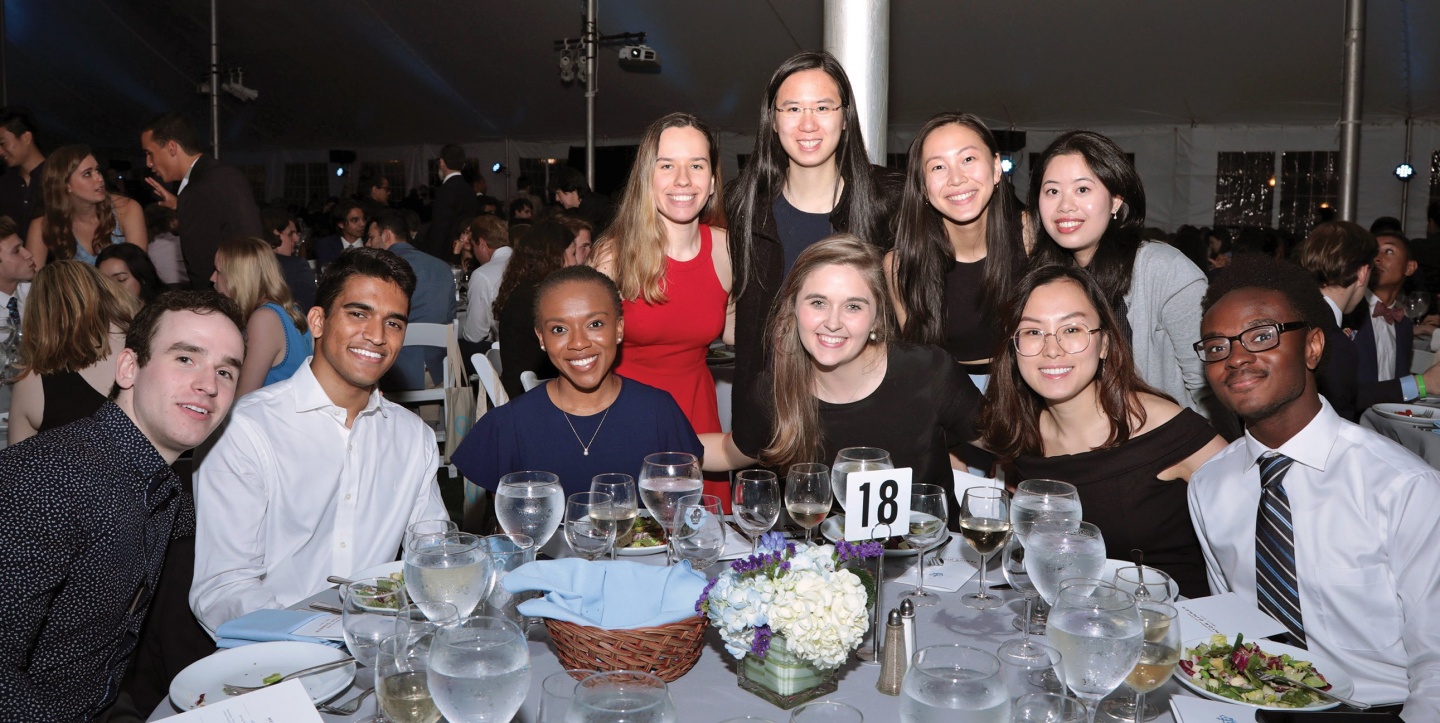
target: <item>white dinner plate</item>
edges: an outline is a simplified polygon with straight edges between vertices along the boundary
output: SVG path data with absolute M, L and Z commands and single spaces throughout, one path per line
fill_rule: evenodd
M 173 679 L 169 689 L 170 702 L 177 710 L 186 711 L 196 708 L 200 703 L 210 704 L 229 698 L 222 690 L 225 684 L 261 686 L 264 678 L 277 673 L 284 675 L 306 668 L 347 657 L 347 653 L 342 650 L 318 644 L 293 641 L 256 643 L 220 651 L 197 661 L 183 670 Z M 356 667 L 353 663 L 335 670 L 301 678 L 302 684 L 313 701 L 319 703 L 332 699 L 349 687 L 355 678 Z
M 1114 582 L 1115 577 L 1118 570 L 1123 567 L 1130 567 L 1135 566 L 1133 562 L 1114 559 L 1106 559 L 1104 566 L 1101 573 L 1100 579 L 1109 582 Z M 1179 592 L 1178 585 L 1172 578 L 1168 586 L 1169 592 L 1169 596 L 1168 601 L 1173 602 L 1178 598 Z M 1144 566 L 1147 574 L 1152 571 L 1159 571 L 1150 566 Z
M 1433 407 L 1412 404 L 1390 403 L 1381 403 L 1371 407 L 1379 414 L 1387 418 L 1421 427 L 1433 427 L 1436 420 L 1440 420 L 1440 411 Z
M 403 572 L 403 561 L 393 561 L 361 570 L 348 577 L 352 580 L 360 580 L 375 577 L 387 577 L 398 574 Z
M 1267 640 L 1257 640 L 1258 645 L 1261 651 L 1273 656 L 1288 654 L 1294 659 L 1312 662 L 1313 669 L 1322 675 L 1331 685 L 1330 692 L 1343 697 L 1351 697 L 1354 691 L 1353 679 L 1334 661 L 1318 653 Z M 1330 709 L 1340 705 L 1336 701 L 1324 699 L 1304 708 L 1285 708 L 1248 703 L 1225 697 L 1210 691 L 1192 681 L 1182 668 L 1177 666 L 1174 677 L 1183 685 L 1200 695 L 1219 701 L 1264 710 L 1305 710 L 1310 711 Z M 1184 651 L 1210 642 L 1209 636 L 1186 641 L 1182 647 L 1182 660 L 1186 658 Z
M 820 527 L 820 533 L 824 538 L 832 543 L 844 539 L 844 515 L 835 515 L 824 520 Z M 885 549 L 884 557 L 895 558 L 914 557 L 918 551 L 911 549 Z M 944 538 L 930 549 L 940 549 L 947 545 L 951 535 L 948 529 Z
M 623 557 L 646 556 L 662 553 L 668 548 L 665 544 L 646 547 L 625 547 L 617 549 L 617 555 Z M 647 519 L 652 517 L 648 510 L 642 509 L 638 513 L 638 517 Z

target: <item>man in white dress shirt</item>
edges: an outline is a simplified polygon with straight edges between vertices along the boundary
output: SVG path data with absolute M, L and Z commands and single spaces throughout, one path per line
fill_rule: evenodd
M 512 253 L 510 246 L 509 229 L 505 221 L 493 215 L 483 215 L 476 218 L 470 227 L 480 233 L 473 234 L 474 255 L 481 264 L 471 275 L 469 280 L 466 317 L 461 330 L 463 339 L 476 344 L 487 341 L 493 329 L 494 323 L 492 307 Z
M 0 316 L 10 321 L 13 326 L 18 326 L 22 317 L 31 282 L 36 274 L 36 264 L 20 237 L 15 223 L 7 217 L 0 216 Z
M 403 343 L 415 277 L 408 264 L 390 251 L 366 248 L 343 254 L 326 268 L 307 319 L 315 342 L 315 355 L 290 378 L 253 392 L 239 401 L 224 432 L 198 469 L 194 486 L 197 512 L 196 567 L 189 602 L 197 617 L 212 633 L 220 624 L 258 609 L 287 607 L 327 587 L 327 575 L 350 576 L 363 569 L 395 560 L 406 526 L 418 520 L 448 518 L 436 481 L 438 453 L 434 432 L 413 413 L 379 396 L 375 385 L 393 363 Z
M 1317 392 L 1314 372 L 1324 353 L 1323 323 L 1330 312 L 1308 272 L 1285 262 L 1259 258 L 1226 269 L 1207 290 L 1198 349 L 1206 363 L 1206 375 L 1220 401 L 1246 421 L 1246 433 L 1196 471 L 1188 491 L 1191 513 L 1205 553 L 1212 591 L 1245 595 L 1286 624 L 1292 638 L 1341 666 L 1355 680 L 1354 698 L 1372 704 L 1404 703 L 1406 721 L 1440 721 L 1440 482 L 1440 473 L 1394 442 L 1340 418 Z

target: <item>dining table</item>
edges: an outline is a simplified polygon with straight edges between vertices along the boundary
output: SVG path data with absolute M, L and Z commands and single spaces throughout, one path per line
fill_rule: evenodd
M 1396 442 L 1423 459 L 1432 467 L 1440 469 L 1440 429 L 1423 419 L 1416 422 L 1403 421 L 1384 414 L 1379 410 L 1378 405 L 1364 411 L 1358 421 L 1358 425 L 1372 430 Z M 1428 397 L 1411 403 L 1415 406 L 1434 409 L 1435 419 L 1440 421 L 1440 398 Z
M 717 631 L 708 629 L 701 654 L 694 668 L 668 686 L 682 723 L 710 723 L 748 715 L 780 723 L 789 720 L 790 713 L 738 687 L 737 660 L 726 651 Z M 939 602 L 933 606 L 916 608 L 917 632 L 920 647 L 951 643 L 965 644 L 994 653 L 1001 643 L 1021 637 L 1011 620 L 1024 608 L 1024 597 L 1007 587 L 994 558 L 987 574 L 992 591 L 1002 597 L 1005 603 L 997 609 L 977 610 L 964 606 L 959 598 L 978 589 L 978 574 L 956 592 L 939 592 Z M 853 655 L 838 673 L 838 690 L 820 699 L 845 702 L 859 709 L 868 723 L 891 723 L 899 720 L 901 697 L 883 694 L 876 689 L 881 667 L 859 662 Z M 540 684 L 548 676 L 563 670 L 544 624 L 533 624 L 527 630 L 531 660 L 531 683 L 525 702 L 511 723 L 539 723 Z M 900 597 L 912 587 L 896 580 L 918 561 L 914 556 L 885 558 L 881 609 L 886 611 L 899 605 Z M 1173 679 L 1149 695 L 1147 700 L 1161 710 L 1157 723 L 1175 723 L 1168 706 L 1171 695 L 1193 695 Z M 372 670 L 361 667 L 352 686 L 332 701 L 335 705 L 349 701 L 374 684 Z M 377 712 L 373 696 L 368 697 L 352 716 L 322 715 L 324 721 L 364 721 Z M 338 590 L 329 588 L 292 607 L 305 610 L 313 603 L 340 605 Z M 939 553 L 948 560 L 967 553 L 959 534 L 952 533 L 949 543 Z M 555 558 L 571 556 L 558 533 L 540 552 Z M 167 699 L 147 720 L 162 720 L 178 713 Z M 653 565 L 665 565 L 666 554 L 621 558 Z M 703 571 L 714 578 L 728 563 L 722 561 Z M 1123 684 L 1112 696 L 1125 697 L 1132 695 Z M 1044 644 L 1043 635 L 1034 639 Z

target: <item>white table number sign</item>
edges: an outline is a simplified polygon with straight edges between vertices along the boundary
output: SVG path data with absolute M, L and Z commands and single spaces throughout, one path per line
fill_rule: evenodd
M 886 526 L 896 534 L 904 535 L 909 528 L 913 469 L 909 467 L 848 473 L 846 483 L 846 499 L 849 508 L 845 516 L 844 539 L 853 542 L 887 536 Z

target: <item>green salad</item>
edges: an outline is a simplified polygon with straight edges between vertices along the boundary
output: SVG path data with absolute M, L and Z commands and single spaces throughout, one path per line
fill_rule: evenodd
M 1263 673 L 1281 676 L 1323 690 L 1329 690 L 1331 686 L 1310 662 L 1296 659 L 1287 654 L 1277 656 L 1266 653 L 1255 643 L 1244 643 L 1242 635 L 1237 635 L 1233 644 L 1224 634 L 1211 636 L 1210 642 L 1186 649 L 1179 666 L 1192 683 L 1218 695 L 1247 704 L 1285 708 L 1302 708 L 1326 700 L 1313 692 L 1277 681 L 1267 682 L 1258 677 Z

